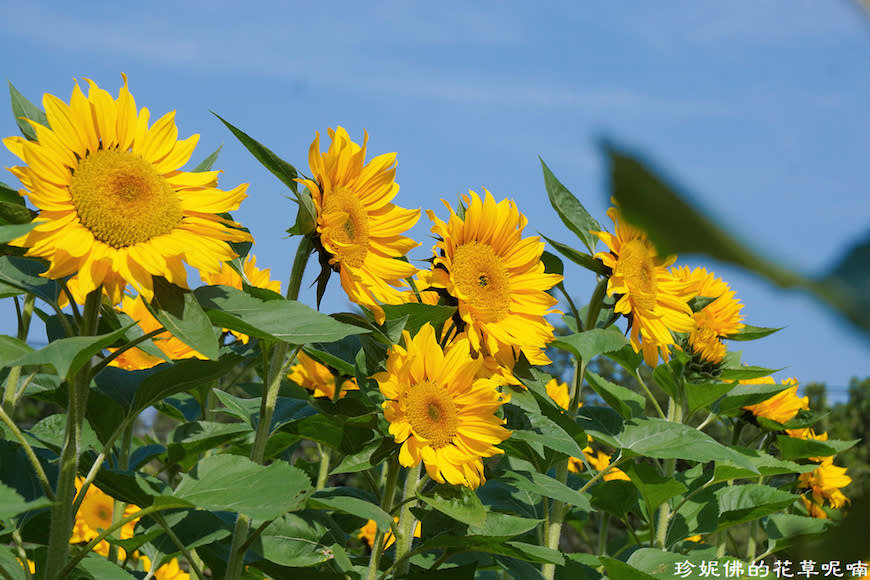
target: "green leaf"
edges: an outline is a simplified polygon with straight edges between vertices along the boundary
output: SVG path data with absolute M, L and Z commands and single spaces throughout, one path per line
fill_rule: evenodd
M 779 384 L 738 384 L 718 403 L 718 412 L 724 414 L 730 414 L 736 411 L 739 414 L 744 407 L 760 403 L 776 395 L 789 387 L 789 385 Z
M 722 380 L 747 380 L 765 377 L 783 369 L 772 369 L 755 366 L 740 366 L 742 367 L 730 368 L 723 368 L 719 378 Z
M 781 287 L 799 286 L 807 283 L 801 276 L 766 259 L 750 250 L 705 215 L 691 206 L 686 200 L 689 196 L 679 193 L 643 163 L 611 146 L 605 146 L 609 160 L 612 194 L 624 219 L 645 232 L 658 249 L 660 255 L 683 254 L 706 254 L 719 261 L 735 264 L 760 274 Z
M 183 423 L 175 429 L 168 447 L 167 464 L 181 463 L 185 466 L 197 460 L 200 454 L 245 437 L 249 436 L 252 430 L 248 424 L 234 423 L 230 424 L 207 421 L 197 421 L 189 423 Z
M 62 291 L 61 286 L 58 281 L 40 277 L 47 269 L 43 263 L 32 259 L 10 256 L 0 256 L 0 282 L 32 294 L 52 305 L 56 305 L 58 297 Z
M 204 159 L 191 170 L 191 172 L 203 172 L 210 171 L 218 158 L 219 154 L 222 149 L 223 145 L 220 145 L 218 148 Z
M 374 520 L 381 531 L 387 531 L 393 521 L 392 517 L 384 511 L 375 503 L 374 497 L 370 497 L 360 490 L 348 487 L 334 487 L 318 490 L 309 498 L 308 503 L 309 508 L 339 511 L 367 519 Z
M 550 202 L 564 224 L 580 239 L 590 252 L 594 252 L 599 239 L 590 232 L 602 230 L 601 226 L 586 210 L 577 198 L 557 179 L 543 160 L 539 158 L 542 166 L 545 184 Z
M 49 125 L 44 112 L 20 93 L 9 80 L 9 86 L 12 110 L 14 116 L 17 124 L 22 133 L 28 140 L 36 141 L 36 133 L 32 126 L 24 119 L 29 119 L 42 125 L 48 127 Z
M 417 494 L 418 499 L 438 511 L 460 522 L 479 528 L 485 526 L 487 515 L 486 510 L 478 497 L 473 490 L 464 486 L 439 485 L 428 494 Z
M 561 501 L 569 505 L 575 506 L 584 511 L 591 511 L 591 506 L 589 498 L 555 479 L 546 475 L 536 472 L 507 472 L 502 477 L 503 481 L 519 489 Z
M 36 223 L 21 223 L 23 224 L 7 225 L 0 225 L 0 244 L 8 242 L 26 234 L 36 226 Z
M 654 514 L 660 505 L 671 498 L 687 491 L 687 487 L 673 478 L 662 476 L 654 465 L 631 462 L 627 462 L 620 467 L 629 477 L 640 492 L 647 506 L 647 514 Z
M 212 321 L 217 325 L 263 339 L 282 341 L 297 345 L 315 342 L 332 342 L 350 335 L 365 333 L 364 329 L 342 323 L 299 302 L 284 300 L 272 300 L 266 301 L 255 298 L 237 289 L 226 286 L 204 286 L 196 289 L 193 293 Z
M 760 474 L 765 477 L 779 475 L 798 473 L 803 473 L 814 470 L 816 466 L 811 464 L 805 465 L 800 465 L 791 461 L 779 459 L 757 450 L 738 447 L 731 448 L 745 456 L 757 469 Z M 758 474 L 744 468 L 736 466 L 726 461 L 722 461 L 715 464 L 714 478 L 710 483 L 749 478 L 757 479 Z
M 776 542 L 777 547 L 782 547 L 783 543 L 787 543 L 799 536 L 808 535 L 818 535 L 827 531 L 835 525 L 834 521 L 802 516 L 797 514 L 775 513 L 762 520 L 762 525 L 770 540 Z
M 337 466 L 329 474 L 353 473 L 367 470 L 379 464 L 393 452 L 398 449 L 397 445 L 388 438 L 379 438 L 366 445 L 362 450 L 357 453 L 345 456 Z
M 577 250 L 567 245 L 557 241 L 543 234 L 540 234 L 551 246 L 564 256 L 573 262 L 599 275 L 606 275 L 607 270 L 601 261 L 586 253 Z
M 0 482 L 0 520 L 6 520 L 21 513 L 28 511 L 49 507 L 51 503 L 47 498 L 43 498 L 32 501 L 27 501 L 13 489 Z
M 29 353 L 34 352 L 32 348 L 25 343 L 25 342 L 7 335 L 0 335 L 0 361 L 13 361 Z M 0 368 L 10 366 L 5 363 L 0 363 Z
M 215 380 L 220 377 L 243 360 L 240 356 L 231 354 L 223 357 L 217 361 L 209 361 L 190 359 L 176 362 L 146 376 L 136 389 L 131 406 L 131 413 L 137 413 L 165 398 L 172 395 Z
M 543 520 L 532 518 L 525 518 L 514 515 L 491 511 L 487 515 L 486 522 L 483 527 L 479 527 L 471 526 L 468 531 L 470 535 L 477 535 L 506 540 L 525 533 L 535 528 Z
M 608 353 L 606 356 L 621 366 L 632 375 L 636 373 L 638 368 L 643 360 L 643 356 L 641 352 L 636 352 L 630 344 L 629 344 L 620 349 L 620 350 Z
M 268 525 L 259 538 L 259 547 L 265 560 L 284 566 L 299 567 L 311 567 L 328 561 L 332 558 L 331 545 L 344 543 L 343 534 L 340 529 L 336 529 L 322 513 L 306 510 L 302 512 L 286 514 Z
M 728 382 L 724 383 L 712 383 L 692 384 L 690 383 L 685 385 L 689 414 L 700 408 L 709 406 L 709 405 L 730 392 L 737 386 L 737 382 Z
M 624 562 L 608 557 L 601 556 L 599 559 L 606 569 L 609 580 L 655 580 L 655 577 L 643 572 Z
M 735 334 L 729 335 L 726 339 L 736 341 L 751 341 L 766 337 L 783 329 L 781 328 L 776 328 L 758 327 L 749 325 L 745 325 L 745 327 Z
M 708 435 L 689 426 L 656 418 L 639 417 L 626 422 L 622 431 L 616 433 L 600 432 L 592 425 L 586 426 L 584 414 L 588 412 L 585 406 L 580 410 L 580 424 L 594 438 L 615 447 L 622 449 L 623 456 L 631 457 L 637 455 L 661 459 L 683 459 L 705 463 L 709 461 L 728 461 L 757 473 L 755 466 L 743 455 L 721 444 Z
M 105 348 L 111 345 L 124 334 L 127 328 L 121 328 L 111 333 L 92 337 L 73 337 L 56 340 L 40 350 L 31 352 L 3 366 L 19 366 L 48 364 L 52 366 L 58 374 L 68 380 L 94 356 Z
M 319 413 L 287 424 L 281 427 L 281 431 L 293 434 L 303 438 L 322 443 L 345 454 L 353 454 L 359 452 L 365 443 L 371 439 L 371 429 L 342 422 Z
M 102 556 L 91 552 L 78 565 L 74 574 L 84 572 L 84 576 L 71 576 L 68 580 L 78 580 L 82 578 L 91 578 L 95 580 L 129 580 L 135 577 L 129 572 Z
M 408 315 L 408 320 L 405 324 L 405 327 L 413 337 L 427 321 L 435 327 L 439 326 L 452 317 L 456 312 L 456 307 L 440 305 L 432 305 L 417 303 L 409 303 L 397 305 L 382 305 L 387 319 L 398 319 Z
M 631 481 L 619 480 L 610 480 L 591 487 L 588 492 L 592 506 L 598 510 L 602 510 L 622 518 L 629 513 L 640 513 L 637 490 Z
M 26 580 L 27 576 L 26 576 L 21 562 L 13 553 L 10 548 L 4 546 L 0 548 L 0 573 L 9 580 Z
M 221 117 L 220 115 L 213 113 L 253 155 L 262 165 L 272 173 L 290 189 L 298 198 L 297 189 L 297 182 L 294 180 L 299 176 L 294 166 L 279 157 L 269 149 Z
M 497 539 L 484 536 L 450 536 L 442 535 L 427 541 L 418 549 L 422 551 L 431 550 L 439 548 L 450 548 L 457 549 L 452 551 L 468 551 L 492 553 L 537 563 L 551 563 L 559 565 L 564 564 L 564 557 L 557 551 L 543 547 L 516 541 L 510 541 L 502 542 Z
M 796 496 L 788 492 L 765 485 L 751 483 L 747 484 L 727 486 L 720 489 L 716 492 L 720 512 L 719 529 L 743 522 L 750 521 L 777 512 L 794 503 Z
M 624 418 L 629 419 L 635 416 L 642 416 L 644 412 L 646 401 L 643 396 L 627 388 L 609 381 L 603 378 L 591 371 L 587 370 L 585 374 L 585 378 L 593 390 L 608 404 Z
M 543 414 L 529 412 L 525 414 L 533 427 L 541 433 L 520 430 L 513 431 L 512 436 L 519 440 L 536 441 L 551 449 L 572 457 L 580 457 L 586 442 L 585 434 L 575 426 L 573 430 L 577 435 L 568 432 L 563 426 Z M 570 423 L 570 419 L 563 414 L 560 418 L 564 424 Z M 583 445 L 578 445 L 578 438 L 582 441 Z
M 268 466 L 261 466 L 244 457 L 229 455 L 212 455 L 198 462 L 193 472 L 185 474 L 174 493 L 175 497 L 198 507 L 214 511 L 234 511 L 247 515 L 255 520 L 264 521 L 275 518 L 286 512 L 301 509 L 313 490 L 307 476 L 302 470 L 279 461 Z
M 827 440 L 823 441 L 811 439 L 801 439 L 785 436 L 787 435 L 778 435 L 777 442 L 782 458 L 787 460 L 791 459 L 815 457 L 825 457 L 837 454 L 852 447 L 860 441 L 860 439 L 846 441 L 838 440 Z
M 561 337 L 550 343 L 551 346 L 568 351 L 587 362 L 597 355 L 617 351 L 627 345 L 627 340 L 615 326 L 607 329 L 593 329 Z
M 211 360 L 216 360 L 219 355 L 219 346 L 216 334 L 211 322 L 205 312 L 197 301 L 193 293 L 172 284 L 162 278 L 156 277 L 154 281 L 154 298 L 150 304 L 146 303 L 147 308 L 170 333 L 203 356 Z
M 679 383 L 676 373 L 671 365 L 679 363 L 674 359 L 671 363 L 658 365 L 653 372 L 653 378 L 656 384 L 671 398 L 676 398 L 679 387 Z
M 545 269 L 545 273 L 551 273 L 560 275 L 564 275 L 564 265 L 561 259 L 557 256 L 545 250 L 541 256 L 541 261 L 544 265 Z

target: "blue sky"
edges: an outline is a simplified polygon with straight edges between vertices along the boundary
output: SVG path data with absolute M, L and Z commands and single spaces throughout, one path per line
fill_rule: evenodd
M 398 151 L 399 205 L 445 212 L 439 200 L 486 187 L 498 198 L 512 197 L 529 219 L 528 233 L 539 231 L 566 243 L 573 239 L 546 202 L 538 155 L 602 223 L 608 225 L 605 165 L 597 146 L 602 136 L 642 151 L 695 196 L 693 200 L 769 256 L 808 273 L 824 272 L 848 245 L 866 234 L 870 222 L 868 140 L 870 133 L 870 18 L 850 2 L 760 1 L 701 3 L 687 0 L 650 3 L 553 2 L 305 3 L 260 2 L 252 7 L 235 2 L 63 3 L 3 1 L 0 40 L 6 77 L 36 103 L 46 91 L 68 100 L 74 78 L 91 78 L 115 95 L 125 71 L 138 105 L 150 108 L 153 118 L 175 109 L 181 137 L 201 133 L 196 162 L 223 143 L 221 185 L 250 182 L 249 196 L 235 216 L 255 233 L 257 259 L 285 283 L 296 242 L 282 233 L 292 222 L 295 206 L 282 197 L 282 186 L 243 149 L 208 110 L 219 113 L 305 171 L 308 147 L 316 132 L 342 124 L 358 141 L 368 129 L 370 155 Z M 851 376 L 870 376 L 870 342 L 805 295 L 782 292 L 735 270 L 700 259 L 683 261 L 712 268 L 738 291 L 748 323 L 787 328 L 766 340 L 742 345 L 746 363 L 787 369 L 777 376 L 827 382 L 834 391 L 844 389 Z M 592 290 L 590 277 L 570 266 L 565 284 L 582 303 Z M 412 234 L 423 243 L 410 257 L 424 260 L 431 252 L 430 224 L 424 216 Z M 326 312 L 348 308 L 336 283 L 323 303 Z M 0 332 L 14 333 L 11 301 L 0 303 Z M 0 116 L 0 134 L 18 134 L 11 112 Z M 4 168 L 19 163 L 4 147 L 0 153 Z M 302 296 L 313 305 L 313 291 Z M 0 108 L 9 111 L 5 93 Z M 15 184 L 9 173 L 0 180 Z

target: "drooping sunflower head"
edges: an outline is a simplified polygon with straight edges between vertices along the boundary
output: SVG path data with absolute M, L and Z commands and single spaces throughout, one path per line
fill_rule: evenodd
M 420 211 L 401 208 L 391 203 L 400 188 L 395 181 L 395 153 L 381 155 L 365 163 L 367 135 L 362 146 L 352 141 L 344 128 L 339 127 L 335 130 L 329 129 L 331 144 L 326 152 L 321 152 L 319 133 L 310 147 L 309 162 L 314 179 L 299 179 L 310 191 L 316 211 L 317 248 L 323 253 L 320 261 L 328 266 L 320 275 L 327 278 L 332 270 L 339 272 L 342 287 L 352 301 L 371 310 L 380 324 L 385 319 L 380 303 L 397 304 L 403 301 L 399 288 L 403 286 L 403 280 L 414 275 L 418 269 L 401 259 L 419 243 L 401 234 L 411 228 L 419 218 Z
M 613 310 L 628 317 L 630 328 L 630 341 L 636 352 L 642 351 L 647 365 L 656 366 L 660 355 L 666 362 L 669 357 L 669 346 L 676 344 L 672 332 L 690 332 L 694 326 L 691 309 L 688 303 L 693 296 L 690 283 L 677 280 L 667 268 L 675 261 L 676 256 L 661 258 L 643 232 L 623 222 L 617 207 L 611 207 L 607 213 L 614 223 L 615 234 L 604 232 L 592 232 L 608 246 L 609 252 L 599 252 L 594 255 L 611 271 L 606 293 L 619 297 Z
M 388 355 L 387 370 L 374 376 L 386 400 L 383 404 L 385 417 L 390 424 L 389 432 L 400 445 L 399 462 L 407 468 L 423 462 L 430 477 L 436 481 L 475 488 L 485 482 L 482 459 L 502 452 L 496 445 L 511 435 L 495 412 L 510 398 L 497 390 L 498 381 L 478 375 L 484 361 L 471 357 L 468 341 L 464 339 L 455 340 L 443 351 L 437 342 L 434 329 L 427 322 L 413 338 L 404 331 L 404 346 L 394 345 Z
M 799 487 L 810 489 L 814 503 L 821 505 L 827 500 L 828 504 L 838 510 L 850 501 L 840 490 L 850 484 L 852 480 L 846 473 L 848 469 L 839 467 L 833 464 L 833 456 L 824 458 L 818 468 L 811 472 L 799 475 Z
M 113 303 L 119 302 L 128 283 L 149 301 L 153 294 L 153 276 L 162 276 L 177 285 L 186 287 L 186 263 L 202 271 L 217 271 L 222 261 L 236 257 L 229 243 L 251 241 L 251 237 L 234 222 L 217 215 L 237 209 L 246 194 L 246 183 L 226 192 L 216 188 L 218 171 L 186 172 L 179 170 L 190 158 L 199 138 L 198 134 L 179 142 L 174 111 L 165 115 L 149 126 L 149 109 L 138 110 L 125 80 L 117 99 L 91 81 L 87 98 L 76 83 L 69 104 L 47 93 L 43 100 L 48 127 L 31 121 L 37 140 L 12 137 L 3 140 L 8 149 L 27 164 L 9 169 L 23 184 L 22 192 L 40 211 L 35 228 L 11 244 L 27 248 L 27 255 L 46 259 L 51 265 L 43 275 L 50 278 L 73 276 L 68 286 L 79 303 L 88 293 L 102 286 Z
M 442 289 L 457 301 L 459 320 L 473 348 L 501 359 L 498 353 L 506 353 L 510 359 L 517 360 L 521 351 L 532 364 L 546 365 L 550 362 L 543 349 L 553 338 L 553 327 L 544 317 L 552 312 L 557 300 L 546 292 L 562 280 L 560 275 L 545 273 L 541 257 L 545 245 L 535 236 L 523 238 L 522 234 L 527 221 L 512 200 L 503 200 L 497 203 L 486 189 L 483 199 L 473 191 L 463 198 L 466 206 L 464 217 L 458 216 L 448 204 L 450 216 L 447 222 L 438 219 L 432 211 L 426 212 L 434 223 L 432 230 L 438 240 L 435 246 L 431 282 L 433 288 Z
M 336 397 L 336 377 L 329 368 L 300 351 L 297 356 L 297 363 L 292 366 L 287 377 L 299 385 L 312 392 L 314 397 L 326 397 L 333 401 Z M 348 390 L 360 390 L 354 378 L 340 379 L 339 398 L 344 396 Z
M 708 363 L 718 364 L 723 360 L 727 349 L 721 339 L 737 333 L 745 327 L 740 312 L 743 306 L 735 297 L 735 293 L 726 283 L 704 268 L 697 268 L 690 270 L 686 265 L 671 270 L 677 280 L 691 283 L 695 297 L 714 298 L 714 300 L 693 313 L 694 326 L 687 338 L 692 352 Z
M 744 409 L 753 413 L 756 417 L 760 417 L 783 424 L 794 418 L 800 410 L 809 410 L 809 397 L 797 397 L 798 384 L 796 380 L 790 378 L 782 382 L 789 387 L 760 403 L 743 407 Z M 746 385 L 750 381 L 741 381 Z M 772 380 L 765 384 L 773 384 Z

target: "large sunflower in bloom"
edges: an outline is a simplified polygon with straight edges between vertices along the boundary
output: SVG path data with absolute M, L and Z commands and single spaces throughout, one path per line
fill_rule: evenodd
M 112 526 L 115 500 L 93 484 L 88 487 L 80 507 L 76 514 L 71 537 L 68 543 L 75 544 L 90 541 L 98 536 L 101 530 L 105 530 Z M 121 527 L 120 534 L 120 539 L 130 539 L 134 537 L 134 530 L 139 519 L 134 519 Z M 94 551 L 99 554 L 107 556 L 110 548 L 109 543 L 105 539 L 95 546 Z M 123 516 L 126 517 L 140 511 L 137 506 L 131 504 L 126 507 Z M 80 490 L 84 482 L 84 478 L 77 476 L 76 481 L 76 489 Z M 124 553 L 121 549 L 122 558 Z
M 389 432 L 400 445 L 399 462 L 408 468 L 423 462 L 430 477 L 436 481 L 476 488 L 485 482 L 482 458 L 504 452 L 495 446 L 509 437 L 510 432 L 502 426 L 504 421 L 494 414 L 510 398 L 497 390 L 498 380 L 478 376 L 484 361 L 471 357 L 468 341 L 464 338 L 453 341 L 443 352 L 437 341 L 434 329 L 427 322 L 413 338 L 405 330 L 403 334 L 405 346 L 393 345 L 386 363 L 387 370 L 374 376 L 386 400 L 383 404 L 385 417 L 390 424 Z
M 604 232 L 592 232 L 608 246 L 609 252 L 601 252 L 594 254 L 611 272 L 607 288 L 607 294 L 619 296 L 614 308 L 616 313 L 625 315 L 630 321 L 630 342 L 636 352 L 643 351 L 644 361 L 652 367 L 658 363 L 659 353 L 666 362 L 669 357 L 668 346 L 676 344 L 672 332 L 690 332 L 694 327 L 691 308 L 688 303 L 694 296 L 691 283 L 677 280 L 667 268 L 675 261 L 676 255 L 661 259 L 643 232 L 623 222 L 617 208 L 612 206 L 606 214 L 614 221 L 615 234 Z
M 323 262 L 339 273 L 342 287 L 353 302 L 371 309 L 379 323 L 384 321 L 384 314 L 378 303 L 398 304 L 405 301 L 398 287 L 403 286 L 403 279 L 413 276 L 418 269 L 400 258 L 419 243 L 401 234 L 412 227 L 419 218 L 420 211 L 401 208 L 391 203 L 400 188 L 395 182 L 395 153 L 383 154 L 365 163 L 367 135 L 362 146 L 352 141 L 343 127 L 328 130 L 331 141 L 328 151 L 321 153 L 319 133 L 310 147 L 309 163 L 314 179 L 299 179 L 311 193 L 316 212 L 316 229 Z
M 439 240 L 433 249 L 435 254 L 430 281 L 432 287 L 443 289 L 458 302 L 458 312 L 472 347 L 479 352 L 496 357 L 502 363 L 515 360 L 521 351 L 532 364 L 545 365 L 551 362 L 542 350 L 553 338 L 553 328 L 545 318 L 558 301 L 546 292 L 562 280 L 561 275 L 545 273 L 541 257 L 545 246 L 537 236 L 523 238 L 522 233 L 527 221 L 512 200 L 503 200 L 497 203 L 486 189 L 484 199 L 474 192 L 462 197 L 467 207 L 462 218 L 447 205 L 451 215 L 447 222 L 438 219 L 431 210 L 427 212 L 434 224 L 432 230 Z
M 694 327 L 689 334 L 688 341 L 692 351 L 705 361 L 719 364 L 724 358 L 727 349 L 721 340 L 739 332 L 744 326 L 740 312 L 743 306 L 735 297 L 735 292 L 723 281 L 702 267 L 691 270 L 686 266 L 672 269 L 672 274 L 679 280 L 692 283 L 695 295 L 699 297 L 716 298 L 698 311 L 693 313 Z
M 120 302 L 125 285 L 130 284 L 149 301 L 153 294 L 152 276 L 162 276 L 178 286 L 186 286 L 185 262 L 202 271 L 217 271 L 222 261 L 236 257 L 228 242 L 250 241 L 250 235 L 238 228 L 238 224 L 218 215 L 236 209 L 245 197 L 246 183 L 226 192 L 216 188 L 218 171 L 192 173 L 178 170 L 190 159 L 198 140 L 197 134 L 179 142 L 174 111 L 165 115 L 149 126 L 150 113 L 146 107 L 138 111 L 125 79 L 117 99 L 91 81 L 87 98 L 76 83 L 69 104 L 47 93 L 43 100 L 48 126 L 31 122 L 37 137 L 34 142 L 16 136 L 3 140 L 8 149 L 27 164 L 9 169 L 23 184 L 22 192 L 40 211 L 35 229 L 11 243 L 28 248 L 26 255 L 46 259 L 51 266 L 43 275 L 50 278 L 73 276 L 70 287 L 77 301 L 102 285 L 113 303 Z

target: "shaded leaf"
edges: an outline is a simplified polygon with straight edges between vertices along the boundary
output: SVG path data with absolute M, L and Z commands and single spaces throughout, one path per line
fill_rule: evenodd
M 834 455 L 852 447 L 860 441 L 859 439 L 846 441 L 838 440 L 827 440 L 801 439 L 785 436 L 787 435 L 778 435 L 777 442 L 782 458 L 787 460 L 789 459 L 806 458 L 819 456 L 824 457 Z
M 584 375 L 591 388 L 608 404 L 623 417 L 628 419 L 634 416 L 642 416 L 644 412 L 646 401 L 643 396 L 627 388 L 609 381 L 603 378 L 588 369 Z
M 561 254 L 573 262 L 599 275 L 606 275 L 607 270 L 603 263 L 589 254 L 577 250 L 567 245 L 557 241 L 543 234 L 540 235 L 555 249 Z
M 223 145 L 220 145 L 218 148 L 204 159 L 191 170 L 191 172 L 203 172 L 210 171 L 217 160 Z
M 219 346 L 216 334 L 211 322 L 192 292 L 183 289 L 170 283 L 163 278 L 155 277 L 154 282 L 154 297 L 152 302 L 146 305 L 151 313 L 170 333 L 203 356 L 211 360 L 216 360 L 219 355 Z
M 738 333 L 727 336 L 727 340 L 740 341 L 748 341 L 760 339 L 782 330 L 782 328 L 770 328 L 745 325 Z
M 46 265 L 39 261 L 27 258 L 11 256 L 0 256 L 0 283 L 5 284 L 32 294 L 50 304 L 55 305 L 62 290 L 58 281 L 40 277 L 47 269 Z
M 58 374 L 68 380 L 94 356 L 122 336 L 127 329 L 122 328 L 108 334 L 90 337 L 74 337 L 57 340 L 50 343 L 45 347 L 37 351 L 33 351 L 7 364 L 11 366 L 19 366 L 47 364 L 52 366 Z
M 335 487 L 318 490 L 309 498 L 308 503 L 309 508 L 339 511 L 375 521 L 380 531 L 388 531 L 393 519 L 375 503 L 375 498 L 357 489 L 348 487 Z
M 0 244 L 8 242 L 26 234 L 36 226 L 36 223 L 18 223 L 20 224 L 8 225 L 0 225 Z
M 501 478 L 507 483 L 523 490 L 561 501 L 569 505 L 578 507 L 582 510 L 588 511 L 592 508 L 588 497 L 584 495 L 553 478 L 537 472 L 508 472 Z

